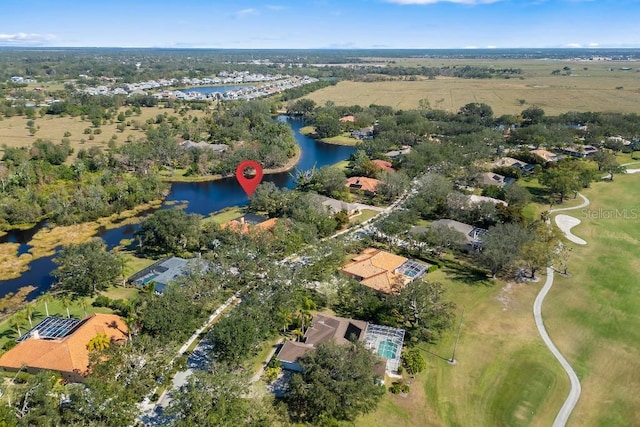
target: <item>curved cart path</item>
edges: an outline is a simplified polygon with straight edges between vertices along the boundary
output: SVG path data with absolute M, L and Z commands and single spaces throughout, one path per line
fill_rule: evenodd
M 534 317 L 537 328 L 545 344 L 560 364 L 570 379 L 571 388 L 569 393 L 554 421 L 553 427 L 564 427 L 568 420 L 580 397 L 581 391 L 581 386 L 578 377 L 574 370 L 552 341 L 544 325 L 542 314 L 542 305 L 546 296 L 552 287 L 554 278 L 554 271 L 552 267 L 547 267 L 547 280 L 534 301 L 533 310 Z M 579 205 L 574 207 L 553 209 L 548 212 L 550 213 L 580 209 L 588 206 L 590 202 L 586 197 L 579 193 L 578 194 L 584 202 Z
M 581 392 L 581 386 L 578 378 L 574 370 L 555 345 L 549 336 L 543 322 L 541 309 L 543 301 L 553 284 L 554 274 L 553 268 L 547 267 L 547 279 L 543 287 L 536 298 L 533 307 L 533 312 L 537 328 L 545 344 L 558 361 L 570 379 L 571 387 L 569 394 L 557 415 L 553 423 L 553 427 L 564 427 L 568 419 L 579 399 Z

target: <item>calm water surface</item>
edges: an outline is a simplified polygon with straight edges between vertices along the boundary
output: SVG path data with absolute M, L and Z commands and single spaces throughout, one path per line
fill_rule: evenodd
M 191 183 L 173 183 L 166 202 L 187 202 L 186 212 L 206 215 L 224 208 L 248 204 L 248 198 L 234 177 L 215 181 Z M 302 119 L 280 116 L 276 119 L 289 124 L 302 151 L 297 169 L 302 171 L 333 164 L 348 158 L 354 151 L 353 147 L 323 144 L 301 134 L 299 130 L 304 126 Z M 44 257 L 31 262 L 28 270 L 18 278 L 0 282 L 0 298 L 24 286 L 33 285 L 38 289 L 29 295 L 29 299 L 33 299 L 50 288 L 53 282 L 50 272 L 56 267 L 51 257 Z M 108 230 L 100 230 L 97 235 L 105 241 L 109 249 L 119 245 L 121 240 L 132 238 L 138 225 L 126 225 Z M 2 238 L 1 242 L 20 242 L 19 253 L 27 253 L 29 249 L 28 243 L 36 232 L 46 224 L 41 224 L 27 231 L 13 231 Z M 262 181 L 270 181 L 280 187 L 292 188 L 296 185 L 291 172 L 265 175 Z M 203 90 L 209 88 L 201 87 L 189 90 Z

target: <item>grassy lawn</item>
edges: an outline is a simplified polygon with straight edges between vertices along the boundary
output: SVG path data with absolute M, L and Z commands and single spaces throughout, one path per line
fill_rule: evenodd
M 28 118 L 21 116 L 16 116 L 0 120 L 0 139 L 10 147 L 30 146 L 38 138 L 60 143 L 66 131 L 72 134 L 68 138 L 75 152 L 82 148 L 88 149 L 93 146 L 97 146 L 107 150 L 107 142 L 115 135 L 117 143 L 122 144 L 131 136 L 136 139 L 145 138 L 145 132 L 141 128 L 137 129 L 132 125 L 126 127 L 123 133 L 117 130 L 118 120 L 100 126 L 101 133 L 94 135 L 94 140 L 89 139 L 90 135 L 83 132 L 88 128 L 93 132 L 95 129 L 89 119 L 82 121 L 81 117 L 57 116 L 46 115 L 35 119 L 35 126 L 39 128 L 35 135 L 31 135 L 26 125 Z M 124 123 L 136 121 L 143 124 L 147 119 L 154 118 L 160 114 L 177 115 L 172 108 L 151 107 L 141 108 L 141 116 L 133 115 L 128 117 Z M 202 116 L 204 111 L 189 111 L 189 115 Z M 124 112 L 127 108 L 121 108 L 118 112 Z M 75 159 L 75 155 L 71 156 Z
M 588 241 L 587 246 L 575 246 L 569 264 L 570 277 L 559 277 L 544 306 L 545 322 L 550 334 L 575 369 L 582 382 L 582 395 L 570 420 L 570 425 L 583 426 L 640 425 L 637 397 L 640 393 L 640 295 L 638 288 L 640 273 L 640 259 L 637 254 L 640 243 L 640 203 L 637 198 L 640 175 L 617 176 L 614 182 L 601 182 L 582 192 L 592 201 L 588 208 L 564 213 L 578 218 L 583 222 L 571 231 Z
M 129 277 L 147 267 L 155 262 L 156 260 L 138 257 L 131 251 L 120 251 L 119 254 L 124 257 L 125 265 L 124 276 Z
M 350 223 L 351 224 L 359 224 L 373 217 L 379 213 L 380 212 L 370 209 L 363 209 L 360 214 L 351 218 Z
M 246 361 L 245 365 L 248 371 L 253 375 L 257 374 L 260 369 L 268 362 L 267 358 L 269 354 L 275 347 L 278 342 L 282 337 L 278 336 L 278 337 L 262 343 L 261 350 L 253 357 Z
M 442 282 L 447 292 L 446 298 L 457 304 L 455 326 L 445 333 L 436 345 L 423 344 L 419 346 L 428 363 L 427 370 L 415 378 L 408 397 L 397 396 L 387 393 L 376 411 L 358 420 L 358 426 L 377 426 L 398 425 L 409 426 L 442 425 L 476 426 L 481 425 L 501 426 L 550 425 L 568 390 L 568 379 L 555 360 L 540 340 L 531 313 L 531 306 L 542 283 L 512 284 L 486 279 L 483 274 L 452 265 L 428 274 L 428 280 Z M 465 309 L 461 335 L 456 355 L 456 365 L 447 363 L 452 354 L 458 322 L 463 308 Z
M 334 137 L 320 139 L 321 141 L 329 144 L 339 145 L 354 146 L 360 141 L 350 136 L 348 132 L 342 134 Z
M 332 167 L 342 170 L 345 172 L 349 169 L 349 160 L 343 160 L 332 165 Z
M 637 112 L 637 93 L 640 83 L 635 73 L 607 70 L 612 67 L 630 66 L 634 67 L 633 63 L 616 63 L 610 62 L 582 64 L 569 61 L 441 59 L 399 59 L 399 65 L 454 66 L 469 65 L 493 67 L 513 67 L 522 69 L 524 74 L 506 79 L 497 78 L 487 79 L 462 79 L 441 77 L 431 80 L 425 78 L 413 81 L 358 82 L 342 81 L 335 85 L 314 92 L 306 96 L 321 105 L 331 100 L 338 105 L 388 105 L 398 109 L 409 109 L 418 108 L 420 99 L 428 99 L 432 108 L 453 111 L 470 102 L 481 102 L 490 105 L 496 115 L 517 114 L 531 106 L 541 107 L 549 116 L 571 111 L 612 111 L 628 113 Z M 573 69 L 571 76 L 552 76 L 551 71 L 568 66 Z M 520 104 L 520 100 L 525 100 L 525 104 Z
M 237 206 L 235 206 L 220 211 L 212 214 L 208 217 L 204 219 L 204 222 L 214 222 L 221 225 L 244 215 L 244 212 L 242 208 Z
M 308 125 L 310 126 L 305 126 L 300 128 L 300 132 L 301 134 L 310 136 L 314 134 L 315 134 L 315 128 L 316 127 Z
M 441 282 L 447 290 L 447 298 L 457 303 L 457 323 L 436 345 L 420 344 L 429 367 L 413 381 L 409 395 L 405 397 L 386 394 L 376 411 L 358 419 L 358 426 L 486 425 L 501 426 L 550 425 L 569 391 L 568 379 L 539 338 L 531 313 L 532 304 L 542 283 L 511 284 L 487 279 L 468 270 L 451 265 L 429 274 L 428 280 Z M 637 255 L 640 239 L 640 203 L 637 198 L 640 175 L 617 176 L 615 182 L 599 182 L 583 192 L 592 202 L 587 211 L 578 209 L 572 214 L 584 221 L 572 231 L 589 242 L 586 246 L 575 246 L 569 264 L 570 277 L 556 276 L 556 282 L 543 306 L 545 324 L 553 340 L 576 370 L 581 380 L 582 395 L 568 425 L 584 426 L 640 425 L 637 398 L 640 394 L 640 293 L 637 288 L 640 275 L 640 260 Z M 463 307 L 465 311 L 455 365 L 447 363 L 452 354 L 457 324 Z M 569 199 L 564 205 L 576 205 L 582 201 Z

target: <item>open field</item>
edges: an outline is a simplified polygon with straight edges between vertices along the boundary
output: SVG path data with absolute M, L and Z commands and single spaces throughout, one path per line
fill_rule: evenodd
M 588 62 L 527 60 L 500 61 L 476 60 L 451 60 L 407 60 L 397 62 L 404 65 L 467 65 L 521 68 L 525 72 L 520 76 L 513 76 L 508 79 L 462 79 L 441 77 L 433 80 L 368 82 L 343 81 L 305 96 L 320 105 L 332 101 L 339 105 L 360 105 L 367 106 L 371 104 L 389 105 L 397 109 L 418 109 L 420 99 L 428 99 L 432 108 L 453 111 L 470 102 L 481 102 L 490 105 L 496 115 L 515 114 L 530 106 L 542 107 L 548 115 L 554 115 L 569 111 L 594 111 L 637 112 L 640 107 L 640 76 L 636 70 L 640 67 L 640 63 Z M 551 72 L 566 66 L 572 68 L 572 76 L 552 76 Z M 620 67 L 632 67 L 630 71 L 621 71 Z
M 65 132 L 70 132 L 71 136 L 67 137 L 76 153 L 81 148 L 88 149 L 93 146 L 97 146 L 106 149 L 108 141 L 115 135 L 117 136 L 116 143 L 124 143 L 130 135 L 136 139 L 143 138 L 145 134 L 142 129 L 134 129 L 134 125 L 128 126 L 122 133 L 117 128 L 118 123 L 116 119 L 112 123 L 100 125 L 101 133 L 94 136 L 95 140 L 89 140 L 90 135 L 84 134 L 84 130 L 88 128 L 94 131 L 95 129 L 89 120 L 82 121 L 80 117 L 45 116 L 34 119 L 35 125 L 38 129 L 35 135 L 31 136 L 26 124 L 29 119 L 17 116 L 0 119 L 0 151 L 2 151 L 1 146 L 5 144 L 10 147 L 30 146 L 38 138 L 58 143 L 64 138 Z M 140 117 L 135 115 L 127 117 L 126 121 L 136 121 L 143 123 L 150 118 L 154 118 L 159 114 L 176 115 L 171 108 L 152 107 L 150 108 L 142 108 Z M 205 112 L 194 109 L 187 114 L 195 116 L 202 116 Z M 118 110 L 124 112 L 126 108 Z
M 637 396 L 640 396 L 640 279 L 640 261 L 637 254 L 640 243 L 640 203 L 637 197 L 640 180 L 638 175 L 617 176 L 614 182 L 600 182 L 582 193 L 592 201 L 588 208 L 565 213 L 580 219 L 582 223 L 571 231 L 588 242 L 587 246 L 575 246 L 569 264 L 570 277 L 556 276 L 556 282 L 543 308 L 546 326 L 551 336 L 577 372 L 582 384 L 582 395 L 570 420 L 570 425 L 581 426 L 640 425 Z
M 446 298 L 455 302 L 457 317 L 455 327 L 448 331 L 437 345 L 420 344 L 428 364 L 427 370 L 412 381 L 410 396 L 404 397 L 387 394 L 375 412 L 359 419 L 357 425 L 366 426 L 402 425 L 407 426 L 442 425 L 473 426 L 484 425 L 499 426 L 550 425 L 565 398 L 569 385 L 565 374 L 539 338 L 531 311 L 533 301 L 542 283 L 511 284 L 485 279 L 483 275 L 451 266 L 426 275 L 428 280 L 441 282 L 447 290 Z M 455 365 L 448 364 L 447 360 L 451 357 L 460 315 L 465 308 L 460 341 L 457 349 Z

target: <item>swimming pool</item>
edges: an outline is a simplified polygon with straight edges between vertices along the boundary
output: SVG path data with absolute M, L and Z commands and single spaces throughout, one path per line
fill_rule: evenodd
M 398 345 L 393 342 L 394 341 L 388 340 L 383 340 L 379 345 L 377 351 L 378 355 L 385 358 L 390 359 L 394 359 L 397 357 Z
M 149 274 L 149 275 L 137 281 L 139 285 L 145 285 L 152 281 L 157 277 L 158 277 L 158 274 L 152 273 L 154 274 Z

